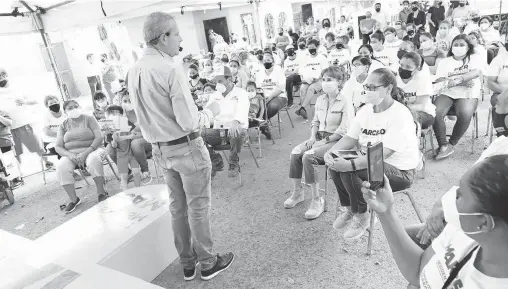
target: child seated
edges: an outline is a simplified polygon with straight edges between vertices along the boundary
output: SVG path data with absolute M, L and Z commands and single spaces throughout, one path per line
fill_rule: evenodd
M 101 91 L 97 91 L 94 95 L 93 100 L 94 98 L 94 113 L 93 111 L 94 117 L 98 120 L 105 119 L 105 115 L 106 109 L 109 104 L 108 99 L 105 94 Z
M 131 140 L 141 137 L 137 132 L 133 131 L 134 125 L 129 121 L 130 131 L 126 132 L 118 131 L 113 132 L 110 140 L 112 147 L 116 150 L 118 171 L 121 177 L 121 189 L 126 191 L 128 184 L 129 166 L 132 171 L 133 179 L 136 187 L 140 187 L 141 183 L 141 178 L 140 167 L 131 150 Z M 106 115 L 108 119 L 114 119 L 120 116 L 121 118 L 125 117 L 123 107 L 116 105 L 112 105 L 107 108 Z
M 256 82 L 248 81 L 246 89 L 248 93 L 250 104 L 248 118 L 249 116 L 249 128 L 254 127 L 260 127 L 261 131 L 267 138 L 267 139 L 271 139 L 271 135 L 269 130 L 268 125 L 265 119 L 265 107 L 263 91 L 262 89 L 257 89 Z

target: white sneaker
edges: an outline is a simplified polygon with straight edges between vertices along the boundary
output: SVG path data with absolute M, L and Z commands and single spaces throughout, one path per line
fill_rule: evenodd
M 310 207 L 306 213 L 305 214 L 305 218 L 309 220 L 315 219 L 319 217 L 324 211 L 324 200 L 321 196 L 318 201 L 313 199 L 311 202 Z
M 370 213 L 367 212 L 367 213 L 360 215 L 357 214 L 353 216 L 352 220 L 350 221 L 349 226 L 344 234 L 344 238 L 348 240 L 355 240 L 361 238 L 370 225 Z
M 284 208 L 289 209 L 293 208 L 298 204 L 304 201 L 304 192 L 303 188 L 300 189 L 296 191 L 293 191 L 292 195 L 284 202 Z
M 353 214 L 350 207 L 340 207 L 339 209 L 339 213 L 336 219 L 333 224 L 333 228 L 337 230 L 339 230 L 345 228 L 349 223 L 353 217 Z
M 148 172 L 142 172 L 141 174 L 141 178 L 143 181 L 143 185 L 146 185 L 151 183 L 153 179 L 150 173 L 150 172 L 146 171 Z

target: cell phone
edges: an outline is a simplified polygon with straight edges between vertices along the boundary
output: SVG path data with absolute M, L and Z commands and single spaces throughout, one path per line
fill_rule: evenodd
M 376 190 L 384 185 L 384 165 L 383 146 L 383 142 L 379 142 L 373 145 L 368 144 L 367 149 L 368 170 L 367 168 L 368 176 L 368 181 L 370 184 L 372 190 Z
M 333 158 L 337 158 L 339 156 L 345 159 L 345 160 L 349 160 L 357 158 L 362 155 L 357 151 L 353 150 L 339 150 L 329 153 L 331 154 Z

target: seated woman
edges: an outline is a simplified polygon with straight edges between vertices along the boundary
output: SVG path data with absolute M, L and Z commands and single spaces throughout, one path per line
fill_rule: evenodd
M 336 43 L 333 48 L 330 52 L 328 58 L 329 67 L 330 66 L 334 65 L 341 66 L 350 64 L 351 56 L 348 47 L 346 47 L 345 41 L 344 39 L 348 37 L 346 36 L 342 37 L 338 37 L 336 41 Z
M 62 124 L 59 129 L 55 149 L 58 154 L 62 156 L 56 168 L 58 178 L 60 183 L 70 198 L 70 202 L 65 209 L 66 214 L 73 212 L 77 206 L 82 201 L 76 195 L 74 184 L 73 172 L 77 168 L 85 168 L 92 176 L 96 186 L 99 202 L 104 200 L 109 196 L 104 189 L 104 171 L 101 156 L 101 150 L 97 149 L 102 145 L 103 138 L 100 127 L 97 121 L 94 117 L 83 114 L 78 102 L 74 100 L 68 100 L 63 105 L 63 109 L 68 117 Z
M 323 70 L 328 67 L 328 63 L 327 58 L 323 55 L 318 53 L 317 49 L 319 45 L 318 41 L 314 39 L 308 41 L 308 48 L 309 56 L 307 57 L 301 58 L 300 68 L 299 72 L 301 76 L 302 83 L 300 89 L 300 102 L 301 106 L 294 112 L 305 119 L 308 118 L 305 107 L 309 105 L 313 98 L 321 93 L 321 89 L 320 76 Z
M 508 219 L 506 208 L 508 196 L 508 155 L 498 155 L 487 158 L 476 164 L 462 176 L 458 188 L 451 190 L 442 197 L 441 202 L 444 218 L 448 224 L 428 248 L 424 250 L 414 243 L 407 233 L 393 206 L 394 200 L 390 183 L 385 179 L 385 186 L 374 193 L 367 182 L 363 183 L 362 192 L 369 205 L 378 215 L 394 258 L 401 273 L 412 285 L 422 288 L 438 289 L 445 288 L 473 288 L 506 289 L 508 282 Z
M 206 79 L 200 77 L 198 66 L 194 65 L 196 64 L 191 64 L 189 67 L 188 71 L 189 77 L 189 87 L 192 94 L 195 95 L 195 92 L 203 89 L 204 84 L 206 83 Z
M 482 37 L 485 41 L 486 45 L 489 46 L 490 44 L 499 42 L 501 39 L 500 32 L 493 26 L 493 22 L 492 18 L 488 16 L 485 16 L 480 18 L 478 24 L 480 28 L 480 32 Z
M 468 39 L 466 35 L 462 34 L 455 37 L 453 41 L 447 58 L 442 60 L 439 64 L 436 74 L 438 82 L 448 80 L 447 88 L 441 91 L 434 101 L 436 108 L 436 115 L 433 127 L 438 142 L 439 148 L 436 160 L 440 160 L 446 158 L 455 152 L 454 147 L 459 141 L 467 130 L 478 105 L 478 100 L 480 93 L 480 79 L 481 71 L 485 65 L 485 59 L 482 59 L 474 54 L 474 48 Z M 444 118 L 453 106 L 457 119 L 452 134 L 447 142 L 446 127 Z
M 292 45 L 287 45 L 286 51 L 287 57 L 284 62 L 284 72 L 286 79 L 286 90 L 288 101 L 288 108 L 292 107 L 293 103 L 293 95 L 294 91 L 293 90 L 294 86 L 301 85 L 301 77 L 299 73 L 300 66 L 300 62 L 297 53 L 295 49 Z
M 323 46 L 327 51 L 328 55 L 334 47 L 335 45 L 335 36 L 332 32 L 328 32 L 325 37 L 325 42 L 324 40 Z
M 487 64 L 487 50 L 485 46 L 485 41 L 482 36 L 478 31 L 473 31 L 469 33 L 468 34 L 468 38 L 474 48 L 474 54 L 479 56 L 482 60 L 483 58 L 486 66 Z
M 383 68 L 385 67 L 383 63 L 374 57 L 374 51 L 371 45 L 369 44 L 364 44 L 359 47 L 358 51 L 358 55 L 362 57 L 368 58 L 371 62 L 370 70 L 369 73 L 379 68 Z
M 371 41 L 370 44 L 373 49 L 373 56 L 382 63 L 385 67 L 391 67 L 398 62 L 397 51 L 393 49 L 385 49 L 385 39 L 384 35 L 380 32 L 376 32 L 370 36 Z
M 367 78 L 371 65 L 371 60 L 365 57 L 359 56 L 355 56 L 352 61 L 352 72 L 351 76 L 348 81 L 344 85 L 343 94 L 347 99 L 353 106 L 354 110 L 354 115 L 366 102 L 365 96 L 366 94 L 364 87 L 363 88 L 364 83 Z
M 418 52 L 423 58 L 423 59 L 428 66 L 430 70 L 431 75 L 435 75 L 439 62 L 443 59 L 447 57 L 444 52 L 437 48 L 434 37 L 428 32 L 425 32 L 420 35 L 420 48 Z
M 412 23 L 408 23 L 406 27 L 406 32 L 407 34 L 404 38 L 403 36 L 403 41 L 411 41 L 415 46 L 418 50 L 420 48 L 420 44 L 419 39 L 420 32 L 417 28 L 416 30 L 416 25 Z
M 365 84 L 367 104 L 360 110 L 350 124 L 346 135 L 339 140 L 324 156 L 325 161 L 329 168 L 330 175 L 337 189 L 341 205 L 340 213 L 332 226 L 336 229 L 348 227 L 343 237 L 350 240 L 360 238 L 369 226 L 370 215 L 365 201 L 360 190 L 362 182 L 367 180 L 367 156 L 361 156 L 355 159 L 347 160 L 341 157 L 334 158 L 331 153 L 341 150 L 353 150 L 358 145 L 363 152 L 369 143 L 374 144 L 378 142 L 383 142 L 384 168 L 385 173 L 392 187 L 397 191 L 409 188 L 413 182 L 416 168 L 419 162 L 419 156 L 418 139 L 416 133 L 416 128 L 410 109 L 393 99 L 399 95 L 396 78 L 392 72 L 386 68 L 374 70 L 368 77 Z
M 243 89 L 246 89 L 249 79 L 247 75 L 241 67 L 239 58 L 235 56 L 232 56 L 230 61 L 229 64 L 230 69 L 233 76 L 233 82 L 235 86 Z
M 508 136 L 508 55 L 505 53 L 500 53 L 490 64 L 487 71 L 487 81 L 488 87 L 493 93 L 491 97 L 492 113 L 492 124 L 497 133 L 497 136 Z
M 56 96 L 52 95 L 47 95 L 44 100 L 44 104 L 48 110 L 44 115 L 43 124 L 43 133 L 44 131 L 43 140 L 44 150 L 48 152 L 53 155 L 55 155 L 60 159 L 61 157 L 55 150 L 57 135 L 59 128 L 66 118 L 60 105 L 60 102 Z M 48 150 L 48 146 L 50 147 Z
M 213 65 L 212 60 L 208 59 L 205 59 L 203 63 L 203 69 L 200 73 L 200 78 L 208 80 L 211 80 L 213 77 Z
M 274 59 L 271 52 L 265 51 L 263 55 L 263 62 L 264 70 L 256 74 L 256 80 L 255 82 L 257 87 L 263 89 L 264 94 L 267 107 L 267 118 L 270 119 L 278 113 L 287 103 L 287 99 L 285 91 L 286 82 L 286 78 L 281 67 L 274 65 Z
M 421 72 L 421 66 L 422 58 L 417 52 L 409 52 L 404 55 L 400 61 L 397 79 L 397 85 L 404 93 L 405 100 L 407 101 L 408 106 L 413 114 L 415 120 L 420 124 L 422 129 L 427 129 L 433 124 L 436 111 L 436 107 L 432 104 L 431 95 L 433 94 L 432 83 L 427 74 Z
M 302 173 L 305 172 L 305 183 L 311 186 L 312 200 L 309 210 L 305 214 L 306 219 L 314 219 L 319 217 L 324 209 L 324 204 L 325 200 L 320 196 L 319 186 L 314 165 L 324 165 L 324 155 L 335 143 L 345 135 L 351 112 L 350 105 L 341 91 L 347 74 L 344 68 L 340 67 L 332 67 L 325 69 L 322 73 L 321 80 L 324 93 L 317 100 L 315 109 L 316 111 L 311 126 L 311 132 L 310 139 L 304 142 L 293 149 L 290 159 L 290 169 L 289 176 L 293 183 L 293 191 L 291 196 L 284 202 L 284 207 L 289 209 L 294 207 L 299 203 L 304 201 L 304 191 L 301 184 Z

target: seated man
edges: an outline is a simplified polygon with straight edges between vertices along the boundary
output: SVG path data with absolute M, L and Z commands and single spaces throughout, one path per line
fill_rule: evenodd
M 101 91 L 97 91 L 94 95 L 93 99 L 94 99 L 96 109 L 95 107 L 93 114 L 94 116 L 97 120 L 105 119 L 105 115 L 106 109 L 109 104 L 106 94 Z
M 240 153 L 243 141 L 245 131 L 248 127 L 249 99 L 247 93 L 244 89 L 235 86 L 232 80 L 232 74 L 229 67 L 225 66 L 215 73 L 213 81 L 217 83 L 216 90 L 225 97 L 219 103 L 221 110 L 220 114 L 215 117 L 212 129 L 205 128 L 203 132 L 203 138 L 207 144 L 211 147 L 210 158 L 216 158 L 217 153 L 213 151 L 213 147 L 227 144 L 229 142 L 230 147 L 229 168 L 229 177 L 236 177 L 240 171 L 238 154 Z M 212 176 L 214 176 L 219 169 L 212 164 Z

